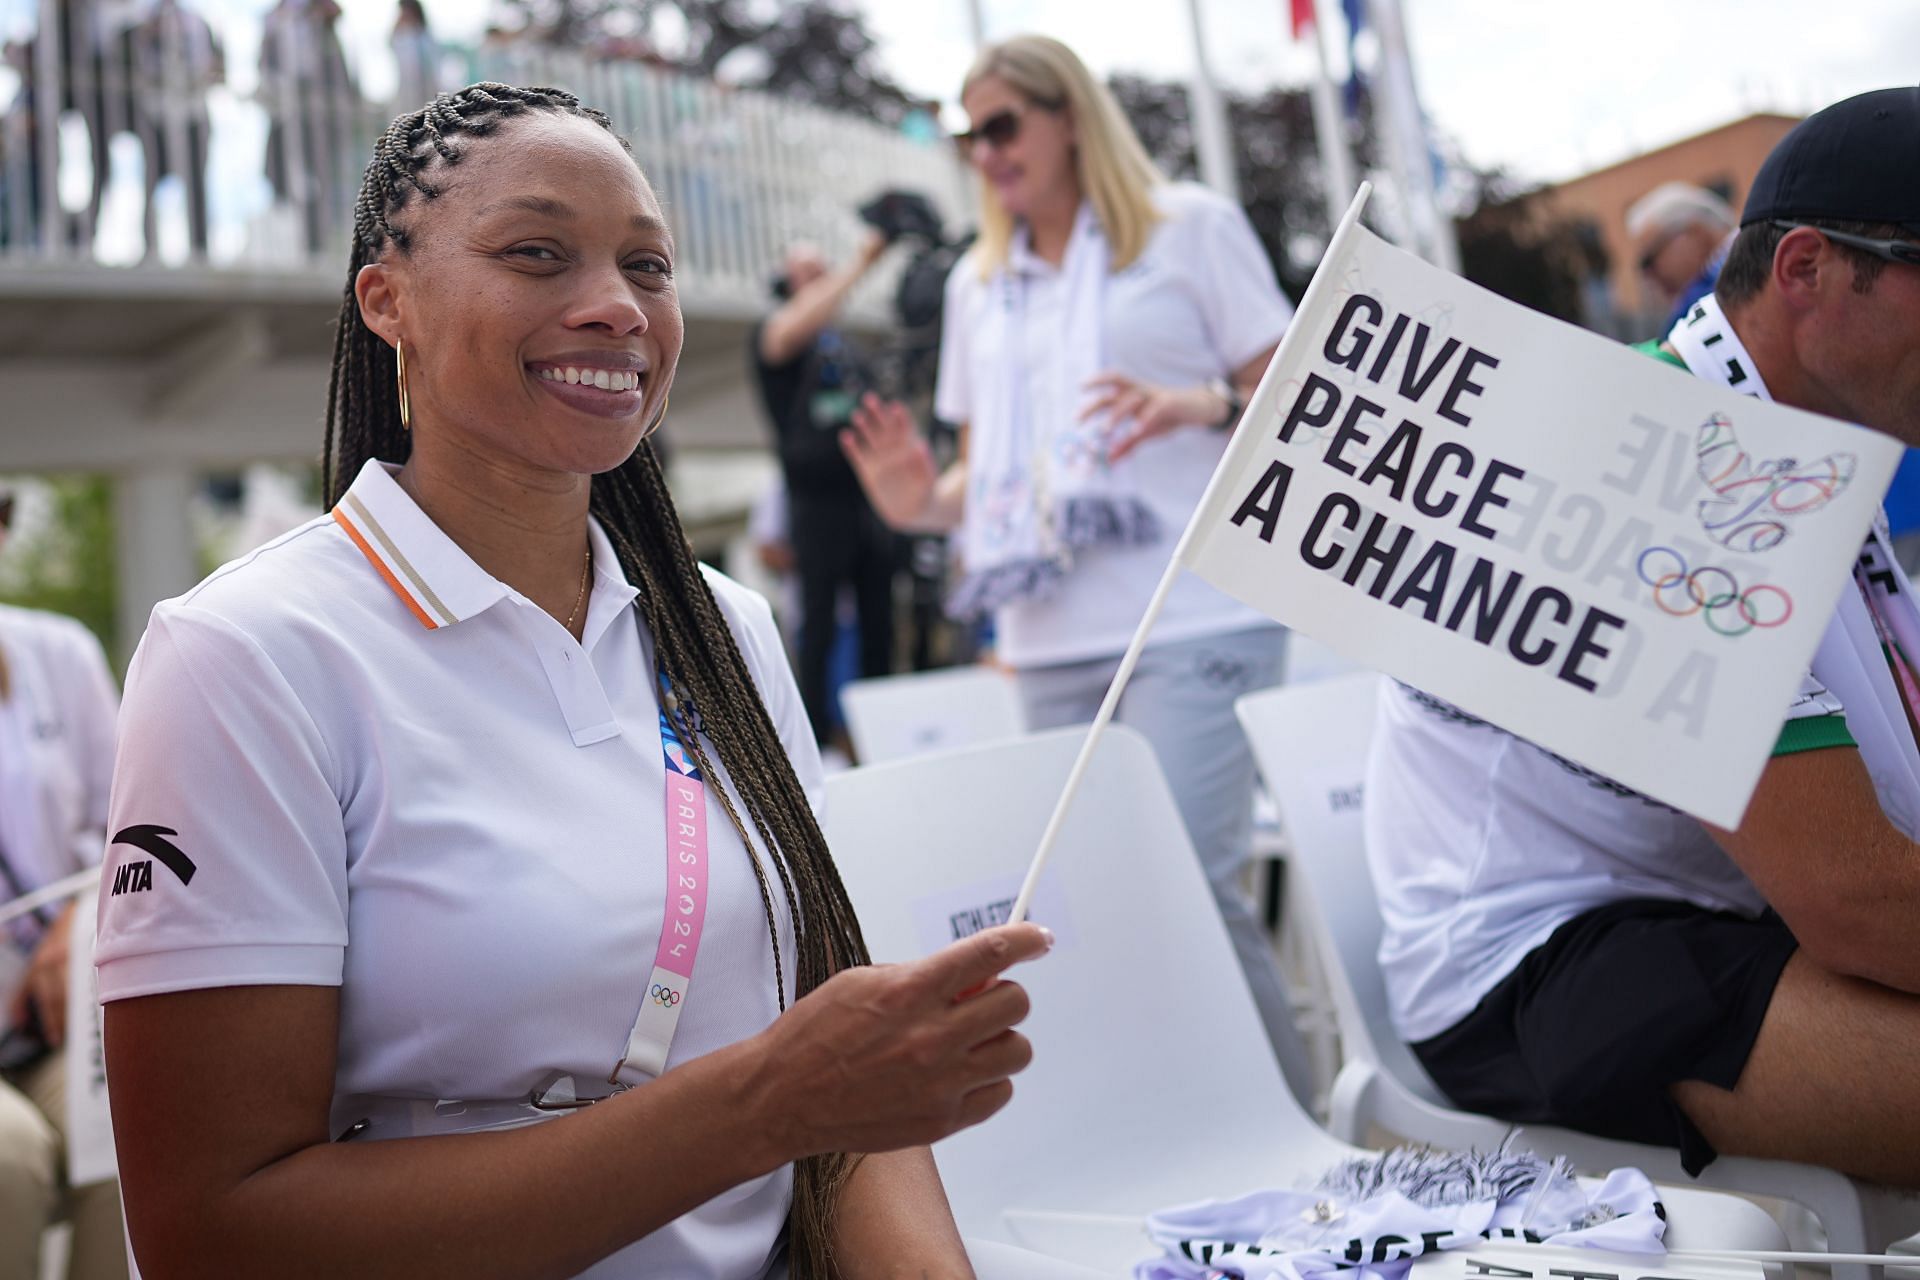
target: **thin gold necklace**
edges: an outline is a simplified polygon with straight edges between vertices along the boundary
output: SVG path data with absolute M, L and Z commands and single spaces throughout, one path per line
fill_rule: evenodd
M 564 624 L 567 630 L 571 632 L 580 609 L 586 598 L 591 566 L 591 545 L 585 555 L 580 586 L 573 606 Z

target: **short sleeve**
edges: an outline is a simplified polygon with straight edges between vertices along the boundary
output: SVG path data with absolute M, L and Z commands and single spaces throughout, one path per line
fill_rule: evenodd
M 1771 754 L 1775 757 L 1830 747 L 1852 747 L 1857 745 L 1848 727 L 1842 704 L 1818 679 L 1808 672 L 1788 709 L 1780 734 Z
M 273 984 L 339 985 L 347 937 L 346 836 L 333 764 L 324 739 L 295 692 L 259 644 L 228 621 L 203 609 L 173 603 L 157 608 L 128 675 L 110 811 L 111 840 L 102 873 L 96 958 L 102 1001 L 208 987 Z
M 1185 214 L 1183 259 L 1188 263 L 1197 299 L 1213 344 L 1228 370 L 1236 369 L 1277 344 L 1292 319 L 1293 310 L 1279 286 L 1272 264 L 1242 208 L 1212 192 L 1195 193 L 1192 207 Z
M 974 416 L 972 377 L 970 366 L 972 345 L 975 339 L 970 330 L 973 321 L 971 300 L 979 283 L 974 255 L 970 252 L 961 256 L 948 276 L 944 292 L 941 339 L 933 408 L 936 417 L 951 424 L 970 423 Z

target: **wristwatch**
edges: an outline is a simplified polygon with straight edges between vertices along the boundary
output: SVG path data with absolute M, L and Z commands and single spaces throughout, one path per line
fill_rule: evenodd
M 1223 418 L 1211 425 L 1218 429 L 1231 429 L 1238 421 L 1246 406 L 1245 401 L 1230 380 L 1217 378 L 1208 383 L 1208 389 L 1226 402 L 1227 410 Z

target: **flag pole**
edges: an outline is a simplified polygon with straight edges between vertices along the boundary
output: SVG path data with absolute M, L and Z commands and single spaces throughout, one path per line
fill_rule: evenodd
M 1173 585 L 1186 563 L 1198 531 L 1211 526 L 1228 494 L 1226 480 L 1238 473 L 1247 455 L 1262 442 L 1251 424 L 1264 419 L 1264 411 L 1276 393 L 1276 371 L 1286 366 L 1290 348 L 1303 339 L 1304 327 L 1296 323 L 1288 328 L 1183 533 L 1131 639 L 1076 758 L 1032 860 L 1009 917 L 1010 924 L 1024 920 L 1042 872 L 1056 844 L 1067 813 L 1083 781 L 1100 736 L 1111 719 Z M 1327 271 L 1327 263 L 1340 261 L 1371 192 L 1371 183 L 1362 182 L 1341 220 L 1302 299 L 1299 313 L 1311 314 L 1335 273 Z
M 1329 38 L 1325 23 L 1320 20 L 1318 4 L 1312 6 L 1313 19 L 1308 33 L 1316 60 L 1316 73 L 1310 85 L 1310 99 L 1322 172 L 1323 195 L 1327 208 L 1330 225 L 1337 225 L 1344 202 L 1356 187 L 1353 159 L 1344 131 L 1343 116 L 1331 75 L 1327 44 Z
M 0 926 L 19 917 L 82 892 L 93 885 L 100 878 L 100 867 L 95 866 L 0 904 Z

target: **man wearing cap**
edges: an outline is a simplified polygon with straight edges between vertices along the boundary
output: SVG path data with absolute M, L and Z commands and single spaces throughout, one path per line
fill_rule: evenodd
M 1368 850 L 1386 924 L 1381 956 L 1397 1027 L 1444 1091 L 1464 1107 L 1520 1122 L 1553 1123 L 1628 1140 L 1675 1146 L 1694 1173 L 1721 1152 L 1814 1162 L 1881 1183 L 1920 1188 L 1920 886 L 1920 759 L 1914 733 L 1920 690 L 1920 613 L 1880 526 L 1870 535 L 1795 701 L 1786 709 L 1772 758 L 1738 831 L 1715 830 L 1403 685 L 1385 694 L 1366 790 Z M 1737 391 L 1825 414 L 1920 444 L 1920 88 L 1856 96 L 1808 118 L 1784 139 L 1760 170 L 1718 284 L 1648 353 Z

